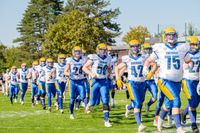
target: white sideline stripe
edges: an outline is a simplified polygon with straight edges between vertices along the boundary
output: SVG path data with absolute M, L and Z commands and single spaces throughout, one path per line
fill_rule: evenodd
M 4 118 L 17 117 L 23 117 L 33 115 L 39 115 L 49 113 L 48 111 L 42 111 L 39 110 L 37 111 L 32 112 L 24 111 L 17 112 L 13 111 L 4 111 L 0 112 L 0 118 Z

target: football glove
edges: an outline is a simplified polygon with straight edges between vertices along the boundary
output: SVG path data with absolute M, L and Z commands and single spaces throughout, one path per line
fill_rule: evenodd
M 153 74 L 153 72 L 151 70 L 146 76 L 146 80 L 150 80 L 152 78 Z
M 121 79 L 117 79 L 116 82 L 118 88 L 122 88 L 123 86 L 123 81 Z

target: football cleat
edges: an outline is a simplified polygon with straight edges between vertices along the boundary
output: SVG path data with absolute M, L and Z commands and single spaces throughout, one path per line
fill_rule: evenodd
M 56 109 L 57 110 L 59 110 L 59 106 L 57 104 Z
M 63 108 L 62 110 L 61 108 L 60 111 L 63 115 L 64 111 Z
M 70 119 L 73 120 L 74 120 L 74 115 L 72 114 L 70 114 Z
M 14 102 L 15 103 L 17 103 L 17 99 L 15 97 Z
M 157 129 L 159 133 L 160 132 L 162 131 L 163 120 L 159 118 L 161 117 L 159 117 L 157 125 Z
M 104 123 L 105 127 L 111 127 L 112 126 L 109 121 L 107 121 Z
M 182 124 L 186 124 L 186 115 L 182 113 L 181 116 L 181 120 Z
M 142 124 L 140 124 L 140 126 L 138 128 L 138 132 L 143 132 L 147 127 Z
M 45 111 L 46 107 L 45 104 L 44 106 L 43 104 L 42 107 Z
M 57 107 L 58 105 L 57 101 L 56 103 L 55 101 L 54 106 Z
M 21 105 L 24 105 L 24 101 L 21 101 Z
M 92 111 L 85 109 L 85 113 L 88 114 Z
M 191 126 L 193 133 L 200 133 L 199 129 L 198 128 L 196 123 L 193 123 Z
M 51 112 L 52 111 L 50 106 L 49 108 L 48 106 L 48 111 Z
M 126 109 L 125 116 L 127 119 L 130 111 L 129 109 L 128 111 L 128 105 L 129 107 L 128 103 L 125 107 Z
M 184 131 L 182 127 L 180 127 L 177 129 L 177 133 L 187 133 L 185 130 Z

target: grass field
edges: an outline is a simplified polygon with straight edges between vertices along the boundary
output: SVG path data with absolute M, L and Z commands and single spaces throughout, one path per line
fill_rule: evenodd
M 92 112 L 89 114 L 85 114 L 83 108 L 80 108 L 80 110 L 74 112 L 75 114 L 75 119 L 70 121 L 69 117 L 68 104 L 69 99 L 69 95 L 67 95 L 67 99 L 64 103 L 64 107 L 65 111 L 64 114 L 62 114 L 54 108 L 52 112 L 48 112 L 47 110 L 42 110 L 40 105 L 36 105 L 36 107 L 32 109 L 31 105 L 30 92 L 27 93 L 25 99 L 25 105 L 20 105 L 18 97 L 18 103 L 10 104 L 8 97 L 3 96 L 3 94 L 0 94 L 0 133 L 8 132 L 21 133 L 37 132 L 41 132 L 56 133 L 54 132 L 63 133 L 61 132 L 70 133 L 124 133 L 137 132 L 137 125 L 134 119 L 133 113 L 130 113 L 129 119 L 124 117 L 125 109 L 125 105 L 129 103 L 129 100 L 127 100 L 125 95 L 125 91 L 117 91 L 115 100 L 116 106 L 111 110 L 110 115 L 110 120 L 113 126 L 109 128 L 104 127 L 102 108 L 101 106 L 92 108 Z M 156 132 L 156 127 L 152 126 L 155 107 L 155 103 L 151 108 L 150 116 L 146 116 L 143 107 L 142 114 L 143 124 L 149 127 L 147 129 L 145 132 Z M 175 128 L 170 128 L 168 129 L 164 129 L 164 132 L 168 133 L 171 132 L 176 132 Z M 182 94 L 182 108 L 187 104 L 186 100 Z M 183 127 L 188 131 L 191 131 L 190 126 Z M 148 100 L 151 94 L 147 93 L 146 100 Z

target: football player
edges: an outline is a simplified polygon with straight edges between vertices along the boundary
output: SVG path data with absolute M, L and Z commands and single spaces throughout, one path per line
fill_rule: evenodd
M 48 109 L 51 113 L 52 97 L 54 97 L 55 99 L 56 94 L 55 79 L 56 76 L 54 71 L 52 70 L 55 69 L 54 66 L 54 60 L 52 58 L 48 58 L 47 60 L 47 64 L 45 68 L 44 69 L 44 73 L 46 81 L 45 81 L 47 85 L 48 95 Z
M 38 86 L 37 82 L 39 75 L 38 70 L 37 72 L 38 61 L 33 61 L 32 66 L 29 70 L 29 72 L 27 76 L 28 79 L 31 79 L 32 87 L 31 101 L 33 109 L 35 107 L 34 98 L 37 98 L 38 94 Z
M 41 95 L 41 102 L 44 110 L 46 108 L 45 101 L 46 89 L 46 85 L 45 80 L 46 82 L 44 71 L 45 66 L 46 68 L 46 59 L 43 57 L 41 57 L 39 61 L 39 65 L 37 66 L 37 70 L 39 74 L 38 81 L 38 90 L 39 88 L 38 93 L 39 91 L 38 95 Z
M 193 131 L 193 133 L 199 133 L 199 130 L 196 123 L 196 116 L 197 114 L 196 109 L 198 106 L 200 101 L 200 97 L 197 92 L 197 87 L 199 83 L 200 75 L 200 59 L 199 42 L 198 37 L 194 36 L 191 36 L 186 39 L 186 43 L 188 43 L 191 47 L 191 51 L 189 52 L 189 56 L 190 56 L 194 64 L 193 67 L 190 67 L 186 64 L 185 63 L 184 70 L 182 85 L 183 90 L 188 100 L 189 105 L 189 109 L 188 111 L 191 121 L 192 122 L 191 127 Z M 184 116 L 185 118 L 187 117 L 185 116 Z M 187 107 L 186 108 L 187 110 Z
M 115 75 L 115 67 L 117 63 L 117 58 L 112 52 L 113 49 L 112 46 L 107 46 L 108 52 L 108 56 L 110 56 L 111 60 L 110 64 L 111 72 L 110 77 L 108 79 L 108 83 L 111 93 L 111 107 L 114 107 L 114 103 L 115 91 L 116 86 L 115 85 L 115 80 L 116 82 Z
M 147 104 L 146 102 L 146 115 L 150 114 L 149 113 L 149 109 L 151 105 L 157 101 L 157 97 L 158 89 L 153 77 L 149 80 L 146 80 L 146 89 L 150 91 L 148 92 L 150 92 L 152 96 L 148 102 Z M 152 48 L 150 43 L 144 43 L 142 46 L 143 55 L 147 57 L 149 57 L 152 52 Z M 151 66 L 149 69 L 151 70 Z
M 21 69 L 19 71 L 20 78 L 20 82 L 21 92 L 20 101 L 23 106 L 24 103 L 24 97 L 28 88 L 28 81 L 27 76 L 29 72 L 28 67 L 27 69 L 27 64 L 26 63 L 22 63 L 21 65 Z
M 103 106 L 104 118 L 104 124 L 106 127 L 110 127 L 112 126 L 109 121 L 109 109 L 110 111 L 109 102 L 109 89 L 107 84 L 107 80 L 110 72 L 110 64 L 111 60 L 109 56 L 107 54 L 107 45 L 103 43 L 101 43 L 97 45 L 96 52 L 98 53 L 94 54 L 88 55 L 88 59 L 86 63 L 83 67 L 83 71 L 90 77 L 91 77 L 92 81 L 91 88 L 92 86 L 90 102 L 88 104 L 86 108 L 86 113 L 89 113 L 89 108 L 90 106 L 94 106 L 96 104 L 97 100 L 99 97 L 100 95 L 102 102 Z
M 64 70 L 66 65 L 66 61 L 65 60 L 66 58 L 64 54 L 59 54 L 58 57 L 58 63 L 54 63 L 54 65 L 55 69 L 54 69 L 56 73 L 56 87 L 59 87 L 57 88 L 58 92 L 58 102 L 59 108 L 61 113 L 64 113 L 63 106 L 63 94 L 65 90 L 66 84 L 66 78 L 64 74 Z
M 164 34 L 165 42 L 156 44 L 153 47 L 153 52 L 149 58 L 145 61 L 143 72 L 145 75 L 147 74 L 149 70 L 148 70 L 150 63 L 155 62 L 157 59 L 160 63 L 160 68 L 159 75 L 160 79 L 158 81 L 158 86 L 165 95 L 167 97 L 165 101 L 165 104 L 162 109 L 160 116 L 158 120 L 157 128 L 159 132 L 161 132 L 164 119 L 168 112 L 169 112 L 171 108 L 177 130 L 178 133 L 183 133 L 185 132 L 182 127 L 181 122 L 180 108 L 181 106 L 180 92 L 181 90 L 181 83 L 183 71 L 183 62 L 188 63 L 192 66 L 192 61 L 188 54 L 186 54 L 190 51 L 190 46 L 186 44 L 177 43 L 177 39 L 178 37 L 177 33 L 175 29 L 171 27 L 169 27 L 164 30 Z
M 70 119 L 74 119 L 74 110 L 73 112 L 74 104 L 75 100 L 77 95 L 79 95 L 81 100 L 83 101 L 85 98 L 85 88 L 84 81 L 86 78 L 82 70 L 84 63 L 85 65 L 86 60 L 83 58 L 82 57 L 82 51 L 81 47 L 77 46 L 75 46 L 72 50 L 72 55 L 74 55 L 70 58 L 68 60 L 65 70 L 64 74 L 69 77 L 70 87 L 70 103 L 69 107 L 70 113 Z
M 7 78 L 8 78 L 10 85 L 10 101 L 12 105 L 13 103 L 13 99 L 14 97 L 14 102 L 17 102 L 17 97 L 19 90 L 19 74 L 16 66 L 12 66 L 11 70 Z
M 141 121 L 141 114 L 142 104 L 144 100 L 145 92 L 145 78 L 142 72 L 143 70 L 143 65 L 146 59 L 146 57 L 140 54 L 141 50 L 141 46 L 138 40 L 131 40 L 129 43 L 129 55 L 123 56 L 122 59 L 122 63 L 116 66 L 115 71 L 117 81 L 117 85 L 120 89 L 122 86 L 122 84 L 121 77 L 124 71 L 127 69 L 128 73 L 128 86 L 127 88 L 129 92 L 131 100 L 133 105 L 135 118 L 138 125 L 138 132 L 141 132 L 145 130 L 146 128 L 147 127 L 143 125 Z

